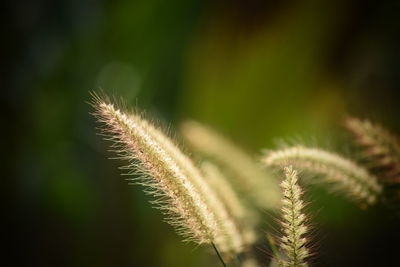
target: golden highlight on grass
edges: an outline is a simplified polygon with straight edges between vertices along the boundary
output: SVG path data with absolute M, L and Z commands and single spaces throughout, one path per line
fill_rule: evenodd
M 364 168 L 360 166 L 356 163 L 337 154 L 316 148 L 308 148 L 300 146 L 295 146 L 269 152 L 263 158 L 263 162 L 269 166 L 281 166 L 292 165 L 296 168 L 310 172 L 310 173 L 322 176 L 324 182 L 330 183 L 332 188 L 345 193 L 351 200 L 355 200 L 367 204 L 374 204 L 382 191 L 381 185 L 377 182 L 377 178 L 371 174 Z
M 290 166 L 284 168 L 285 174 L 285 178 L 281 184 L 283 195 L 281 213 L 282 213 L 281 226 L 282 235 L 279 246 L 285 256 L 283 259 L 277 259 L 278 263 L 280 267 L 306 267 L 307 265 L 305 259 L 310 256 L 309 250 L 305 247 L 308 241 L 305 236 L 308 231 L 306 224 L 306 215 L 303 213 L 304 203 L 301 199 L 302 191 L 298 183 L 298 176 L 296 171 Z
M 278 182 L 260 168 L 256 162 L 247 154 L 220 134 L 205 126 L 195 121 L 186 121 L 182 126 L 182 134 L 189 145 L 195 151 L 218 164 L 227 174 L 235 188 L 243 194 L 243 196 L 248 197 L 259 207 L 270 209 L 276 209 L 279 205 L 280 194 L 279 189 Z
M 173 159 L 177 165 L 187 176 L 192 178 L 192 181 L 204 190 L 204 196 L 210 207 L 216 216 L 220 227 L 225 234 L 219 235 L 215 243 L 218 244 L 218 249 L 226 255 L 229 259 L 234 254 L 239 253 L 243 250 L 245 245 L 249 244 L 249 238 L 241 233 L 240 232 L 235 222 L 236 218 L 229 213 L 229 204 L 224 199 L 225 195 L 218 194 L 218 188 L 211 184 L 209 179 L 207 180 L 200 171 L 192 162 L 178 147 L 172 140 L 160 132 L 157 128 L 147 121 L 142 119 L 138 115 L 131 114 L 130 117 L 140 122 L 150 136 L 156 140 L 159 144 Z M 239 205 L 236 209 L 240 209 Z M 210 192 L 211 189 L 215 192 Z
M 363 148 L 363 156 L 373 164 L 372 168 L 379 168 L 383 170 L 385 178 L 385 182 L 392 183 L 400 183 L 400 139 L 382 127 L 367 120 L 362 120 L 350 117 L 345 120 L 345 126 L 353 135 L 357 144 Z
M 157 197 L 153 204 L 167 215 L 167 222 L 174 226 L 181 235 L 187 240 L 195 241 L 200 244 L 205 243 L 214 244 L 226 255 L 240 253 L 243 248 L 243 241 L 233 219 L 229 214 L 223 203 L 204 179 L 201 173 L 193 164 L 170 139 L 154 126 L 136 114 L 128 114 L 120 110 L 108 101 L 95 95 L 92 106 L 96 109 L 94 115 L 103 126 L 102 132 L 109 140 L 114 142 L 113 147 L 120 157 L 131 162 L 126 168 L 130 170 L 132 174 L 141 174 L 140 180 L 134 179 L 148 188 L 146 192 Z

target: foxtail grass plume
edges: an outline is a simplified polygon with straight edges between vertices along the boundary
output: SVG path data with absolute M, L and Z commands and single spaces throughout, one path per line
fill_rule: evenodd
M 373 164 L 372 168 L 376 168 L 383 170 L 385 179 L 382 181 L 389 183 L 400 183 L 400 141 L 399 137 L 394 135 L 382 127 L 367 120 L 362 120 L 350 117 L 345 120 L 345 126 L 353 135 L 357 144 L 363 148 L 363 156 Z
M 221 201 L 196 168 L 190 159 L 185 156 L 173 142 L 154 126 L 136 114 L 130 114 L 123 112 L 107 100 L 94 95 L 93 107 L 96 109 L 94 115 L 103 126 L 102 132 L 109 140 L 114 142 L 113 147 L 120 157 L 131 162 L 126 168 L 130 170 L 132 174 L 140 174 L 139 180 L 133 179 L 148 188 L 147 192 L 158 198 L 153 203 L 167 215 L 167 222 L 174 226 L 179 234 L 185 237 L 185 240 L 195 241 L 199 244 L 214 244 L 226 255 L 240 253 L 243 248 L 243 242 L 233 219 L 229 214 Z
M 147 121 L 140 118 L 140 116 L 133 114 L 129 114 L 130 118 L 139 122 L 142 126 L 153 139 L 158 142 L 162 149 L 166 151 L 185 175 L 188 177 L 192 177 L 192 181 L 205 190 L 205 197 L 210 207 L 215 214 L 220 225 L 221 230 L 225 233 L 218 238 L 221 240 L 214 242 L 219 245 L 218 247 L 228 258 L 234 254 L 241 252 L 246 245 L 250 244 L 250 232 L 248 227 L 246 232 L 242 233 L 239 229 L 236 220 L 239 219 L 229 212 L 230 210 L 229 203 L 225 202 L 226 195 L 217 194 L 221 191 L 211 183 L 210 179 L 207 179 L 185 154 L 180 150 L 173 140 L 162 134 L 160 132 L 156 127 Z M 214 192 L 208 192 L 208 188 L 212 188 Z
M 297 168 L 323 177 L 323 182 L 330 183 L 332 188 L 344 193 L 352 200 L 358 201 L 362 204 L 374 204 L 377 200 L 381 193 L 382 189 L 381 185 L 377 182 L 377 178 L 368 172 L 368 170 L 354 162 L 337 154 L 316 148 L 308 148 L 300 146 L 295 146 L 269 152 L 263 158 L 263 162 L 269 166 L 281 166 L 292 165 Z
M 273 177 L 264 172 L 252 158 L 239 148 L 217 132 L 195 121 L 187 121 L 182 124 L 182 133 L 189 146 L 196 152 L 218 164 L 227 174 L 235 188 L 244 196 L 249 197 L 258 207 L 269 209 L 275 209 L 279 207 L 279 203 L 280 195 L 278 183 Z
M 285 256 L 282 258 L 277 260 L 280 267 L 304 267 L 308 266 L 305 260 L 310 256 L 309 250 L 305 247 L 308 241 L 305 236 L 309 230 L 305 224 L 306 222 L 306 215 L 303 213 L 304 203 L 301 199 L 302 191 L 298 183 L 298 178 L 297 171 L 292 168 L 292 166 L 284 167 L 285 177 L 281 184 L 283 195 L 281 213 L 282 213 L 281 226 L 282 237 L 280 239 L 280 248 Z

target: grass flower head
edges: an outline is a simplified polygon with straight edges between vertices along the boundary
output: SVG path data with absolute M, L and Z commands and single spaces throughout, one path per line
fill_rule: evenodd
M 161 131 L 135 113 L 131 114 L 122 111 L 106 100 L 95 96 L 93 104 L 95 111 L 94 115 L 103 126 L 102 133 L 110 140 L 114 142 L 113 147 L 120 157 L 131 162 L 126 168 L 136 174 L 141 174 L 138 182 L 149 188 L 146 192 L 158 197 L 153 203 L 167 215 L 167 221 L 176 228 L 178 233 L 184 236 L 186 240 L 191 240 L 200 244 L 204 243 L 215 244 L 224 254 L 240 253 L 243 248 L 243 241 L 233 219 L 229 214 L 222 202 L 203 177 L 201 173 L 187 156 Z
M 269 152 L 264 156 L 263 161 L 267 166 L 278 166 L 293 165 L 294 167 L 322 177 L 321 181 L 330 184 L 330 188 L 336 189 L 338 191 L 343 192 L 351 199 L 367 204 L 372 204 L 376 202 L 382 191 L 382 187 L 378 182 L 376 177 L 368 172 L 368 170 L 353 161 L 331 152 L 316 148 L 309 148 L 301 146 L 295 146 Z

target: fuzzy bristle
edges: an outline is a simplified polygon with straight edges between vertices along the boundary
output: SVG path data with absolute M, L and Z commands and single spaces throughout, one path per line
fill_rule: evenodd
M 191 240 L 200 244 L 205 243 L 214 243 L 222 253 L 241 253 L 243 242 L 235 225 L 224 206 L 213 190 L 206 182 L 199 171 L 193 164 L 170 139 L 154 126 L 136 114 L 130 114 L 123 112 L 107 101 L 97 97 L 92 105 L 96 109 L 94 114 L 99 122 L 105 126 L 102 132 L 110 140 L 114 142 L 113 147 L 122 158 L 132 162 L 126 168 L 136 174 L 141 174 L 140 178 L 134 180 L 150 188 L 145 191 L 159 198 L 153 203 L 167 215 L 167 222 L 176 227 L 178 233 L 184 236 L 186 240 Z
M 170 138 L 160 133 L 160 131 L 155 126 L 144 120 L 140 120 L 143 127 L 146 128 L 148 134 L 157 141 L 160 145 L 172 158 L 185 175 L 191 179 L 191 181 L 199 187 L 203 189 L 205 199 L 216 217 L 220 228 L 224 234 L 219 235 L 216 239 L 215 243 L 217 244 L 220 251 L 228 257 L 241 252 L 244 248 L 245 238 L 240 232 L 235 222 L 235 219 L 233 215 L 229 213 L 229 208 L 221 195 L 218 194 L 218 190 L 200 171 L 192 162 L 178 147 Z M 138 116 L 130 115 L 132 119 L 140 119 Z
M 280 195 L 278 183 L 272 176 L 262 170 L 253 159 L 229 140 L 213 130 L 195 121 L 186 121 L 182 126 L 182 133 L 189 146 L 196 152 L 216 163 L 220 166 L 222 170 L 226 172 L 228 177 L 236 189 L 245 196 L 250 198 L 253 203 L 262 208 L 271 209 L 275 209 L 279 207 L 279 203 Z
M 378 182 L 376 177 L 368 172 L 368 170 L 354 162 L 337 154 L 316 148 L 308 148 L 300 146 L 295 146 L 269 152 L 263 159 L 264 163 L 269 166 L 284 166 L 289 164 L 301 170 L 304 170 L 323 177 L 323 182 L 330 183 L 331 187 L 343 192 L 351 199 L 367 204 L 374 204 L 377 200 L 381 193 L 382 187 Z
M 379 168 L 383 170 L 383 182 L 390 183 L 400 183 L 400 139 L 382 127 L 367 120 L 362 120 L 350 117 L 345 120 L 345 127 L 353 134 L 355 142 L 361 147 L 363 148 L 363 155 L 369 162 L 373 164 L 373 169 Z
M 310 255 L 309 250 L 305 247 L 308 241 L 305 236 L 309 230 L 306 225 L 306 215 L 303 213 L 304 203 L 301 199 L 303 193 L 298 183 L 298 178 L 297 171 L 292 168 L 292 166 L 284 167 L 285 177 L 281 184 L 283 195 L 281 213 L 282 213 L 281 226 L 282 236 L 280 239 L 280 247 L 285 256 L 283 259 L 278 259 L 278 262 L 281 267 L 307 267 L 305 260 Z

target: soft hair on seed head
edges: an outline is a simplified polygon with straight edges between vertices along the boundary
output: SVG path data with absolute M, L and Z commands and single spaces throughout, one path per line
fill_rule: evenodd
M 102 133 L 107 136 L 107 139 L 114 142 L 113 147 L 121 157 L 131 162 L 126 168 L 136 174 L 142 174 L 133 180 L 149 188 L 145 191 L 159 198 L 152 202 L 167 215 L 167 222 L 176 227 L 178 233 L 185 237 L 185 240 L 190 240 L 199 243 L 213 243 L 224 253 L 228 255 L 239 253 L 243 250 L 243 241 L 237 228 L 222 202 L 204 179 L 201 173 L 173 142 L 158 129 L 135 113 L 129 114 L 117 108 L 107 100 L 94 95 L 94 99 L 92 104 L 95 109 L 94 115 L 103 126 Z
M 308 148 L 301 146 L 296 146 L 268 152 L 262 159 L 267 166 L 279 166 L 292 165 L 296 168 L 321 176 L 323 182 L 331 184 L 331 186 L 339 191 L 344 192 L 351 200 L 355 200 L 365 204 L 374 204 L 382 191 L 382 186 L 377 182 L 377 178 L 368 172 L 368 170 L 354 162 L 337 154 L 316 148 Z

